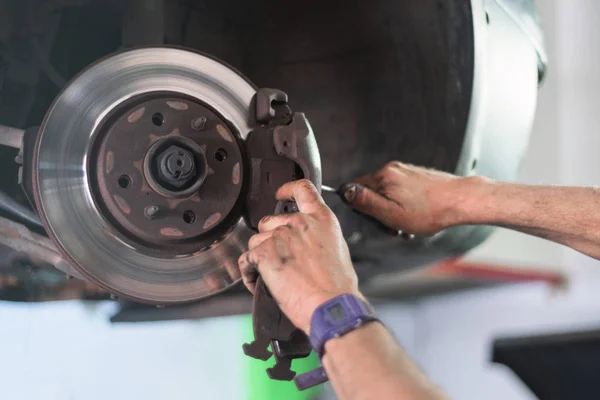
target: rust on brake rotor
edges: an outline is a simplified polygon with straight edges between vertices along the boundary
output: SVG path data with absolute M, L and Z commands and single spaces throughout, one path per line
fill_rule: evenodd
M 90 171 L 92 192 L 106 219 L 128 238 L 149 249 L 170 255 L 189 254 L 204 249 L 225 235 L 238 221 L 241 215 L 244 179 L 244 160 L 237 132 L 233 132 L 228 123 L 215 112 L 197 100 L 170 93 L 147 95 L 131 100 L 110 115 L 99 129 L 88 164 Z

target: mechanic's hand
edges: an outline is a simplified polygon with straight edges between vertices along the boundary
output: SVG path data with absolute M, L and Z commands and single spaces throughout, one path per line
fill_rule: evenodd
M 340 294 L 351 293 L 360 296 L 357 285 L 357 277 L 353 268 L 348 248 L 335 215 L 325 204 L 317 191 L 310 181 L 302 180 L 289 183 L 280 188 L 276 195 L 278 200 L 296 200 L 299 213 L 265 217 L 261 220 L 259 226 L 260 233 L 253 236 L 249 242 L 249 250 L 238 259 L 245 285 L 253 294 L 258 272 L 281 309 L 296 326 L 309 334 L 310 320 L 315 309 L 324 302 Z
M 427 236 L 433 235 L 446 228 L 459 224 L 461 220 L 458 204 L 465 201 L 462 189 L 471 182 L 473 178 L 463 178 L 437 171 L 396 162 L 391 162 L 380 170 L 357 179 L 355 185 L 345 192 L 345 197 L 349 204 L 358 211 L 376 218 L 389 228 L 416 235 Z

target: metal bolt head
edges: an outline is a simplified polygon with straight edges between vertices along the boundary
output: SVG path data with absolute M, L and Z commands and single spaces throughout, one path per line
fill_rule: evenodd
M 159 207 L 155 205 L 150 205 L 152 206 L 147 206 L 144 211 L 145 215 L 148 219 L 154 219 L 157 217 L 160 210 L 160 208 Z
M 206 128 L 207 118 L 205 117 L 199 117 L 192 120 L 191 126 L 193 130 L 197 131 L 201 131 L 205 129 Z

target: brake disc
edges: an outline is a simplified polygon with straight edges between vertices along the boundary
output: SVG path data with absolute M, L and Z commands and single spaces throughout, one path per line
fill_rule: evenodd
M 242 142 L 251 129 L 249 115 L 256 89 L 239 73 L 220 62 L 204 55 L 174 48 L 148 48 L 129 51 L 112 56 L 92 65 L 71 82 L 57 98 L 48 112 L 39 131 L 33 157 L 33 192 L 38 210 L 49 234 L 72 265 L 87 278 L 115 294 L 134 300 L 156 304 L 182 303 L 200 299 L 228 288 L 240 279 L 236 260 L 244 250 L 251 233 L 241 217 L 247 189 L 248 174 Z

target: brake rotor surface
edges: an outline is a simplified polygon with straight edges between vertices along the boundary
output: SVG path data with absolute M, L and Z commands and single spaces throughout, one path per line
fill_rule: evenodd
M 34 193 L 37 207 L 50 236 L 74 267 L 91 280 L 115 294 L 138 301 L 159 304 L 181 303 L 197 300 L 228 288 L 240 279 L 236 261 L 246 247 L 251 232 L 241 219 L 242 204 L 246 194 L 245 165 L 241 142 L 249 132 L 250 106 L 256 90 L 242 75 L 216 60 L 200 54 L 174 48 L 144 48 L 114 55 L 91 66 L 71 82 L 55 101 L 41 127 L 35 148 L 33 171 Z

